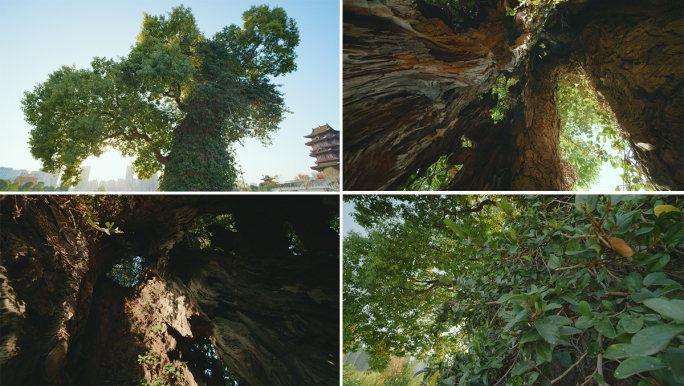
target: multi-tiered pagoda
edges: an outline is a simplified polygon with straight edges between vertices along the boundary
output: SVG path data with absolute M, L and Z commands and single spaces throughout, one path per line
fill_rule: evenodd
M 311 134 L 303 137 L 311 139 L 305 145 L 313 147 L 309 155 L 316 158 L 315 164 L 317 165 L 310 168 L 319 172 L 331 167 L 339 171 L 340 167 L 340 159 L 339 155 L 340 139 L 339 131 L 333 129 L 327 124 L 314 129 Z

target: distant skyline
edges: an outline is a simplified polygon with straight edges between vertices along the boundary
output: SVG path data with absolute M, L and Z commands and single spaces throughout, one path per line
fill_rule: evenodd
M 340 109 L 340 4 L 338 0 L 260 1 L 126 1 L 106 2 L 74 1 L 64 2 L 42 1 L 0 1 L 0 49 L 4 54 L 0 66 L 0 131 L 3 135 L 0 150 L 0 166 L 39 171 L 41 164 L 31 156 L 28 143 L 31 127 L 24 120 L 20 102 L 25 91 L 30 91 L 63 65 L 74 65 L 79 69 L 90 68 L 90 63 L 94 57 L 116 58 L 128 55 L 140 29 L 144 11 L 153 15 L 165 14 L 181 4 L 191 8 L 200 30 L 208 37 L 230 24 L 242 25 L 241 14 L 253 5 L 267 4 L 284 8 L 290 18 L 295 19 L 300 32 L 300 44 L 297 51 L 297 72 L 272 79 L 274 83 L 282 85 L 286 105 L 294 114 L 286 114 L 278 132 L 273 135 L 273 144 L 265 147 L 255 140 L 248 139 L 235 147 L 237 165 L 241 165 L 246 182 L 258 183 L 263 175 L 280 175 L 284 181 L 292 179 L 299 173 L 311 174 L 315 159 L 310 156 L 305 137 L 314 128 L 327 123 L 337 130 L 341 130 Z M 126 167 L 135 159 L 123 157 L 118 151 L 110 151 L 97 158 L 91 157 L 83 162 L 82 166 L 91 166 L 90 179 L 104 180 L 124 178 Z

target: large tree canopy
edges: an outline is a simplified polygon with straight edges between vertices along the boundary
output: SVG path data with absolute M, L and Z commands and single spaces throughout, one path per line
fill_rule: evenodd
M 367 230 L 367 236 L 351 232 L 344 239 L 344 351 L 352 352 L 363 346 L 372 368 L 381 369 L 394 357 L 414 356 L 427 362 L 423 380 L 450 385 L 505 385 L 539 384 L 571 385 L 608 382 L 612 385 L 675 385 L 684 384 L 681 366 L 684 337 L 684 298 L 682 273 L 684 257 L 684 200 L 677 196 L 520 196 L 514 197 L 420 196 L 355 196 L 345 199 L 355 204 L 357 222 Z
M 45 172 L 62 173 L 63 179 L 73 185 L 79 183 L 82 161 L 91 156 L 98 156 L 110 149 L 119 149 L 124 156 L 136 156 L 133 167 L 140 178 L 148 178 L 158 171 L 163 171 L 160 190 L 231 190 L 236 176 L 233 155 L 229 150 L 230 145 L 247 137 L 254 137 L 267 144 L 286 112 L 283 96 L 269 78 L 296 71 L 295 48 L 300 42 L 296 22 L 281 9 L 264 5 L 252 7 L 242 15 L 243 26 L 229 25 L 209 39 L 201 33 L 189 8 L 178 6 L 166 16 L 145 15 L 140 33 L 128 56 L 116 60 L 96 57 L 91 64 L 92 68 L 80 70 L 65 66 L 56 71 L 31 92 L 26 92 L 22 103 L 26 121 L 33 126 L 30 142 L 32 155 L 43 163 Z

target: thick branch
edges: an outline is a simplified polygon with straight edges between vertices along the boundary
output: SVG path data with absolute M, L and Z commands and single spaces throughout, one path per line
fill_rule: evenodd
M 122 130 L 106 136 L 102 140 L 112 139 L 117 137 L 121 137 L 127 141 L 132 141 L 136 139 L 142 139 L 149 143 L 153 143 L 153 141 L 148 135 L 144 134 L 140 134 L 137 129 L 133 129 L 133 133 L 129 135 L 124 132 L 121 128 L 118 129 Z M 155 149 L 153 152 L 156 160 L 166 167 L 168 160 L 168 156 L 163 156 L 159 150 Z M 102 113 L 108 115 L 112 115 L 109 113 Z

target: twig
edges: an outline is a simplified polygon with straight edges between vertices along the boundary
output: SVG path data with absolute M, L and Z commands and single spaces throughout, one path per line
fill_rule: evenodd
M 588 351 L 586 352 L 585 352 L 583 356 L 569 368 L 562 374 L 557 378 L 550 382 L 550 384 L 553 384 L 560 380 L 565 376 L 574 368 L 588 355 Z
M 600 332 L 598 335 L 599 352 L 597 358 L 597 365 L 596 372 L 603 378 L 602 357 L 603 350 L 602 345 L 602 335 Z M 608 385 L 605 383 L 601 383 L 599 386 Z
M 520 355 L 520 353 L 519 352 L 515 359 L 513 364 L 511 365 L 507 371 L 496 384 L 493 385 L 496 386 L 504 380 L 506 379 L 506 377 L 515 365 Z

